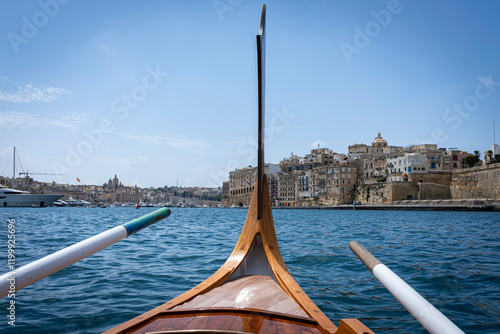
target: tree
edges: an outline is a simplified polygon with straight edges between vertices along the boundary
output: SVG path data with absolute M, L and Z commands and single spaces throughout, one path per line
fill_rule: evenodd
M 473 167 L 479 160 L 478 156 L 474 155 L 469 155 L 465 157 L 465 162 L 469 167 Z

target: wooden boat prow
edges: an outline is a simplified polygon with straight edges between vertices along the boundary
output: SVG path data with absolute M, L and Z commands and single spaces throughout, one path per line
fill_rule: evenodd
M 257 35 L 258 69 L 258 118 L 258 174 L 246 220 L 239 238 L 233 251 L 225 263 L 211 276 L 197 286 L 168 302 L 156 308 L 105 332 L 106 334 L 117 333 L 282 333 L 313 333 L 364 334 L 373 333 L 357 319 L 343 319 L 337 328 L 309 298 L 295 281 L 286 267 L 279 248 L 274 225 L 267 178 L 264 172 L 264 122 L 265 18 L 265 5 L 263 5 L 259 35 Z
M 117 333 L 339 333 L 373 333 L 357 319 L 343 319 L 338 329 L 309 298 L 291 276 L 283 260 L 276 237 L 266 177 L 264 175 L 263 190 L 263 210 L 261 219 L 257 219 L 257 184 L 254 190 L 244 227 L 232 253 L 225 263 L 211 276 L 197 286 L 168 302 L 148 312 L 105 332 L 106 334 Z

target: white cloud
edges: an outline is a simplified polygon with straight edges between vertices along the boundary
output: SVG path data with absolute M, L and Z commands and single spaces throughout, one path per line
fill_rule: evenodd
M 10 93 L 0 89 L 0 101 L 3 101 L 15 103 L 25 103 L 42 102 L 44 103 L 51 102 L 58 99 L 58 97 L 64 94 L 71 94 L 72 92 L 64 88 L 60 88 L 48 86 L 36 86 L 30 83 L 28 84 L 22 84 L 12 81 L 5 76 L 1 76 L 0 80 L 5 83 L 8 84 Z
M 167 136 L 145 135 L 132 134 L 128 133 L 116 132 L 115 135 L 118 135 L 128 139 L 150 144 L 160 145 L 164 145 L 192 152 L 198 152 L 201 150 L 207 149 L 210 145 L 206 142 L 196 140 L 187 138 L 184 136 L 177 136 L 171 135 Z
M 322 147 L 326 147 L 326 143 L 324 141 L 320 140 L 315 140 L 317 141 L 312 142 L 310 147 L 314 149 L 316 149 L 319 147 L 317 146 Z
M 61 115 L 56 114 L 48 115 L 42 115 L 12 111 L 7 111 L 5 112 L 0 112 L 0 128 L 16 128 L 25 130 L 37 127 L 59 127 L 73 130 L 77 130 L 81 124 L 87 122 L 87 116 L 80 114 L 72 113 Z

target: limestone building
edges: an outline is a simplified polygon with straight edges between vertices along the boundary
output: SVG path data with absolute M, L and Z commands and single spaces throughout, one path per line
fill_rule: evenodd
M 228 201 L 228 205 L 242 206 L 246 206 L 250 204 L 251 196 L 257 180 L 257 167 L 250 166 L 240 169 L 238 169 L 229 173 L 228 190 L 229 197 Z M 280 169 L 278 165 L 274 164 L 265 164 L 265 168 L 264 172 L 267 174 L 276 174 Z M 268 177 L 268 184 L 270 188 L 273 183 L 269 181 Z M 275 189 L 270 191 L 276 193 Z

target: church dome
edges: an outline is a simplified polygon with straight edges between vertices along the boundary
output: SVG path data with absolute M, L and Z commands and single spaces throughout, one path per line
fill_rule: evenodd
M 373 146 L 379 147 L 383 146 L 387 146 L 388 144 L 386 140 L 381 137 L 381 133 L 379 132 L 377 137 L 373 140 L 372 145 Z

